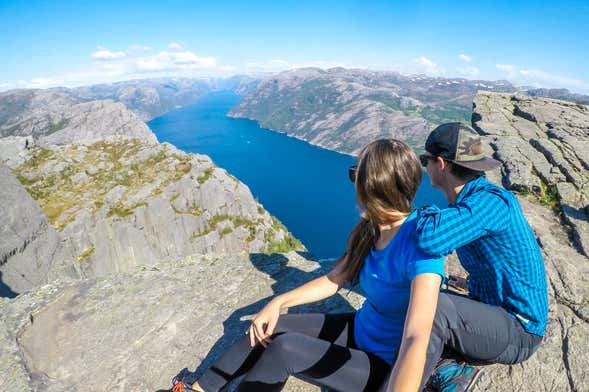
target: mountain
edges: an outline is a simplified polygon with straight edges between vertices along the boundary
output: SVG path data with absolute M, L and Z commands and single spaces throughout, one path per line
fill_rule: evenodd
M 313 68 L 305 68 L 280 73 L 261 82 L 257 88 L 249 93 L 230 113 L 231 117 L 247 118 L 258 121 L 262 127 L 281 131 L 319 146 L 345 153 L 357 154 L 362 147 L 373 140 L 382 137 L 395 137 L 406 141 L 416 148 L 421 148 L 426 136 L 435 125 L 448 121 L 470 122 L 473 96 L 480 90 L 514 92 L 516 88 L 506 81 L 489 82 L 460 79 L 433 78 L 422 75 L 405 76 L 398 73 L 338 68 L 324 70 Z
M 231 90 L 238 94 L 243 95 L 255 88 L 260 82 L 259 78 L 238 75 L 228 78 L 212 78 L 202 79 L 180 78 L 163 78 L 131 80 L 109 84 L 102 84 L 71 89 L 56 89 L 69 94 L 81 102 L 107 99 L 123 103 L 143 121 L 148 121 L 169 111 L 192 103 L 208 92 L 219 90 Z
M 230 78 L 220 79 L 202 79 L 168 78 L 133 80 L 109 84 L 102 84 L 71 89 L 65 88 L 56 88 L 45 90 L 24 89 L 7 91 L 0 93 L 0 137 L 29 135 L 35 138 L 48 135 L 61 130 L 70 123 L 70 117 L 75 116 L 74 106 L 82 104 L 79 108 L 79 112 L 98 101 L 111 102 L 115 106 L 107 110 L 132 111 L 140 121 L 147 121 L 166 112 L 192 103 L 208 92 L 219 90 L 230 90 L 240 94 L 245 94 L 257 86 L 262 79 L 245 76 L 235 76 Z M 129 129 L 139 130 L 142 126 L 136 121 L 131 125 L 127 119 Z M 101 116 L 106 121 L 108 116 Z M 75 129 L 78 124 L 72 123 Z
M 561 89 L 535 88 L 527 88 L 522 91 L 531 97 L 541 97 L 550 98 L 572 102 L 587 105 L 589 105 L 589 96 L 575 93 L 572 93 L 568 90 L 563 88 Z

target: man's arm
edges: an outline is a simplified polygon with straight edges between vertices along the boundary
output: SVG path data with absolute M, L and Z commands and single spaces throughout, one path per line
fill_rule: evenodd
M 444 256 L 461 247 L 483 236 L 501 229 L 509 214 L 508 200 L 498 192 L 487 190 L 469 196 L 454 205 L 444 209 L 440 209 L 434 206 L 425 208 L 417 212 L 416 238 L 418 247 L 429 255 Z

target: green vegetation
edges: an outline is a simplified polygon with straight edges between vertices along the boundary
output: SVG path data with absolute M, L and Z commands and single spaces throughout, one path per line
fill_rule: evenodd
M 177 181 L 192 169 L 189 155 L 169 154 L 161 147 L 147 146 L 137 139 L 114 141 L 100 141 L 86 147 L 71 145 L 55 151 L 44 148 L 38 148 L 33 151 L 32 157 L 14 171 L 19 180 L 45 212 L 54 228 L 61 230 L 72 221 L 81 209 L 89 206 L 94 213 L 98 212 L 104 204 L 106 194 L 118 185 L 125 187 L 120 201 L 107 212 L 108 217 L 117 216 L 123 218 L 132 214 L 134 209 L 147 203 L 142 202 L 125 207 L 127 198 L 150 184 L 160 183 L 154 194 L 160 193 L 171 183 Z M 74 164 L 68 164 L 59 172 L 43 170 L 46 174 L 41 175 L 40 171 L 50 162 L 54 165 L 60 165 L 73 159 L 81 162 Z M 139 162 L 136 158 L 139 152 L 146 148 L 157 149 L 155 153 Z M 81 172 L 90 173 L 87 181 L 75 184 L 71 181 L 71 177 Z M 203 213 L 195 206 L 187 212 L 197 215 Z
M 95 249 L 94 245 L 92 245 L 80 255 L 77 258 L 79 262 L 81 262 L 87 259 L 94 253 Z
M 277 218 L 272 217 L 272 228 L 266 231 L 264 238 L 268 245 L 266 252 L 266 254 L 279 253 L 285 253 L 294 250 L 303 250 L 305 249 L 301 242 L 295 238 Z M 280 241 L 274 240 L 276 231 L 280 231 L 281 229 L 285 233 L 284 238 Z
M 197 182 L 202 185 L 203 184 L 210 178 L 213 173 L 214 169 L 213 167 L 209 167 L 211 168 L 207 168 L 202 175 L 197 178 Z
M 541 180 L 541 192 L 539 196 L 539 201 L 544 205 L 554 210 L 558 210 L 560 208 L 560 204 L 558 192 L 554 185 L 547 185 Z
M 229 234 L 233 231 L 230 227 L 226 227 L 222 229 L 220 233 L 221 237 L 222 237 Z

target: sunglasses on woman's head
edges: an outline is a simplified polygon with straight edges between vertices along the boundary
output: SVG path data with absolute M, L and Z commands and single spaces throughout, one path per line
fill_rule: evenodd
M 349 178 L 352 183 L 355 183 L 356 179 L 357 165 L 352 165 L 354 166 L 350 166 L 348 172 Z

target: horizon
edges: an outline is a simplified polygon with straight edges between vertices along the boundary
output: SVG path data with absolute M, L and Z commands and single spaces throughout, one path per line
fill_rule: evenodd
M 13 0 L 0 3 L 0 33 L 9 39 L 0 42 L 4 60 L 0 65 L 0 91 L 25 88 L 73 87 L 159 77 L 220 78 L 264 72 L 270 74 L 305 67 L 358 69 L 445 78 L 490 81 L 506 80 L 516 86 L 529 86 L 535 88 L 565 88 L 574 93 L 589 94 L 589 51 L 579 49 L 587 46 L 589 33 L 584 26 L 589 16 L 589 2 L 570 0 L 557 4 L 527 0 L 513 4 L 506 0 L 485 4 L 474 4 L 464 1 L 447 4 L 430 1 L 420 1 L 409 4 L 393 1 L 328 1 L 319 3 L 287 1 L 277 4 L 261 0 L 246 4 L 233 1 L 223 1 L 207 4 L 170 0 L 164 4 L 153 2 L 117 2 L 110 0 L 95 4 L 35 0 L 27 2 Z
M 463 80 L 473 82 L 506 82 L 519 89 L 537 88 L 564 89 L 572 93 L 582 94 L 563 87 L 545 87 L 525 85 L 518 85 L 506 79 L 497 79 L 493 80 L 480 78 L 472 79 L 464 77 L 434 76 L 428 75 L 424 73 L 403 73 L 398 71 L 392 70 L 357 68 L 348 68 L 339 66 L 330 68 L 310 67 L 291 68 L 287 70 L 275 72 L 246 72 L 233 74 L 226 76 L 182 76 L 166 75 L 150 77 L 139 77 L 87 84 L 67 85 L 58 85 L 46 87 L 19 87 L 8 89 L 4 89 L 0 88 L 0 93 L 22 90 L 46 90 L 66 88 L 67 89 L 73 89 L 83 87 L 88 87 L 138 81 L 143 81 L 163 79 L 167 79 L 171 80 L 178 79 L 207 80 L 225 80 L 236 77 L 250 77 L 256 79 L 262 79 L 271 77 L 285 72 L 289 72 L 306 69 L 319 69 L 324 71 L 328 71 L 336 69 L 343 69 L 347 71 L 360 71 L 397 74 L 407 78 L 416 77 L 426 77 L 434 79 L 447 80 Z

